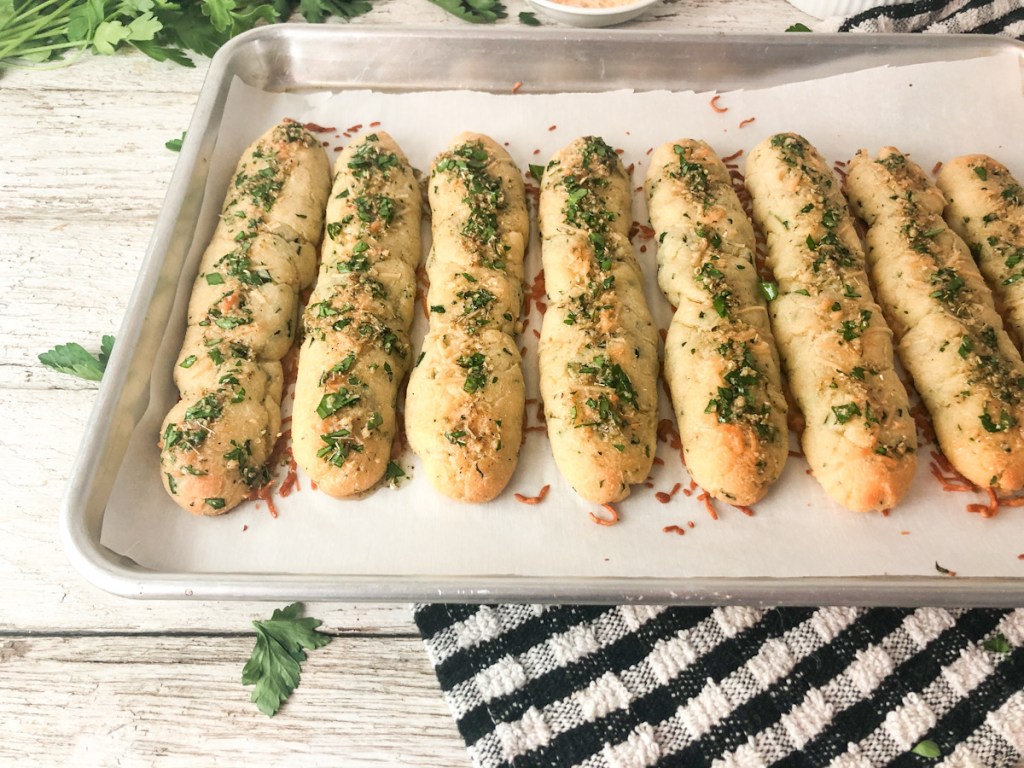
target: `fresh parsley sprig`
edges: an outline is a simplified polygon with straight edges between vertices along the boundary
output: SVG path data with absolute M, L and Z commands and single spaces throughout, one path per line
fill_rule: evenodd
M 371 0 L 299 0 L 298 10 L 307 22 L 320 23 L 330 16 L 336 16 L 347 20 L 369 12 L 372 8 Z
M 507 14 L 506 8 L 500 0 L 430 0 L 449 13 L 459 18 L 472 23 L 494 23 L 496 20 L 506 18 Z
M 159 61 L 169 60 L 185 66 L 194 66 L 187 55 L 190 51 L 211 57 L 220 46 L 236 35 L 260 24 L 287 20 L 296 9 L 309 22 L 321 22 L 331 15 L 349 19 L 372 10 L 372 0 L 273 0 L 267 3 L 256 0 L 41 0 L 0 0 L 0 67 L 37 65 L 46 61 L 58 66 L 70 64 L 75 58 L 62 58 L 69 52 L 110 55 L 125 47 L 132 47 Z
M 253 620 L 257 633 L 254 649 L 242 672 L 242 683 L 247 686 L 255 685 L 251 699 L 264 714 L 273 717 L 300 682 L 300 663 L 307 658 L 305 651 L 322 647 L 331 641 L 331 636 L 316 630 L 323 622 L 313 618 L 299 618 L 302 603 L 296 602 L 282 609 L 276 609 L 268 621 Z
M 98 381 L 102 378 L 114 344 L 114 337 L 109 335 L 103 335 L 100 350 L 98 357 L 91 354 L 78 343 L 70 343 L 57 346 L 37 356 L 42 364 L 59 372 L 79 377 L 87 380 Z
M 173 138 L 165 142 L 165 147 L 172 152 L 180 152 L 187 134 L 187 132 L 183 132 L 179 138 Z

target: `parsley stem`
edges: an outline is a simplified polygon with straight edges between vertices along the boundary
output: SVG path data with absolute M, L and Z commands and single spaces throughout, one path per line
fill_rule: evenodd
M 17 55 L 21 57 L 29 56 L 38 52 L 44 52 L 54 50 L 62 50 L 72 48 L 81 48 L 85 45 L 80 42 L 68 42 L 63 43 L 41 46 L 34 48 L 19 50 Z
M 0 60 L 13 56 L 23 56 L 26 52 L 18 50 L 30 40 L 46 41 L 57 35 L 66 34 L 68 26 L 67 13 L 76 5 L 76 0 L 66 0 L 47 15 L 36 18 L 47 6 L 57 4 L 61 0 L 50 0 L 39 6 L 25 10 L 21 23 L 14 21 L 19 18 L 16 14 L 9 24 L 0 29 L 8 40 L 0 49 Z
M 6 23 L 0 24 L 0 32 L 9 33 L 12 29 L 19 31 L 26 28 L 31 29 L 39 29 L 44 27 L 48 24 L 58 27 L 66 26 L 68 22 L 67 14 L 76 4 L 76 0 L 48 0 L 34 6 L 30 4 L 20 14 L 16 13 L 8 19 Z M 60 5 L 56 10 L 46 11 L 47 6 Z
M 0 50 L 3 55 L 21 55 L 19 48 L 28 42 L 35 40 L 45 41 L 57 36 L 66 34 L 68 26 L 66 22 L 59 22 L 48 27 L 44 21 L 26 22 L 25 26 L 9 30 L 2 30 L 7 41 Z
M 36 18 L 49 6 L 60 4 L 63 0 L 44 0 L 43 2 L 34 5 L 28 4 L 20 13 L 16 11 L 4 21 L 0 21 L 0 31 L 4 31 L 10 26 L 21 20 Z M 74 5 L 74 0 L 64 0 L 64 6 L 58 10 L 51 12 L 51 16 L 58 14 L 69 9 Z

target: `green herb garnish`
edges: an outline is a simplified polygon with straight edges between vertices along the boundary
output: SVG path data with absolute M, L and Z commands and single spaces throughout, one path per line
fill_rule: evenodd
M 851 419 L 862 414 L 861 410 L 856 403 L 849 403 L 838 406 L 833 406 L 832 409 L 838 424 L 845 424 Z
M 763 297 L 764 297 L 766 301 L 770 302 L 777 298 L 779 294 L 779 288 L 777 283 L 773 282 L 761 281 L 759 284 L 759 288 Z
M 62 373 L 76 376 L 88 380 L 99 381 L 102 377 L 109 359 L 114 343 L 114 337 L 110 335 L 103 335 L 98 356 L 94 356 L 77 343 L 70 343 L 57 346 L 37 356 L 40 361 L 44 365 Z
M 393 485 L 400 479 L 408 475 L 400 465 L 393 461 L 389 461 L 384 475 L 385 479 L 388 483 Z
M 360 400 L 360 394 L 350 391 L 343 386 L 338 392 L 325 394 L 316 408 L 316 412 L 321 419 L 325 419 L 339 410 L 347 406 L 354 404 Z
M 173 138 L 165 142 L 165 147 L 172 152 L 180 152 L 187 133 L 186 131 L 183 131 L 180 138 Z
M 430 0 L 449 13 L 459 18 L 472 23 L 493 23 L 500 19 L 507 18 L 506 7 L 498 0 Z
M 268 621 L 252 621 L 256 629 L 256 642 L 250 658 L 242 670 L 242 682 L 244 686 L 255 685 L 251 699 L 264 714 L 273 716 L 298 685 L 300 678 L 300 663 L 307 658 L 305 651 L 322 647 L 331 641 L 331 636 L 316 630 L 323 622 L 313 618 L 299 618 L 302 603 L 294 603 L 282 609 L 275 610 Z
M 487 378 L 484 369 L 486 358 L 483 353 L 478 352 L 465 356 L 460 356 L 456 361 L 459 366 L 467 371 L 466 377 L 463 388 L 466 392 L 472 394 L 483 388 L 487 382 Z
M 986 638 L 983 643 L 983 648 L 988 651 L 995 653 L 1005 654 L 1011 652 L 1011 647 L 1006 637 L 1001 633 L 997 633 L 996 635 Z

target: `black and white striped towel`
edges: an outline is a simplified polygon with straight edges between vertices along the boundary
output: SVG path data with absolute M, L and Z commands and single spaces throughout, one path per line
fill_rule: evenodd
M 415 617 L 448 704 L 476 767 L 574 766 L 616 768 L 672 766 L 863 768 L 936 765 L 946 768 L 1008 768 L 1024 756 L 1024 610 L 992 610 L 716 607 L 477 605 L 417 605 Z
M 849 17 L 828 19 L 818 28 L 822 31 L 957 33 L 975 33 L 1001 35 L 1024 40 L 1024 1 L 1016 0 L 916 0 L 877 8 Z

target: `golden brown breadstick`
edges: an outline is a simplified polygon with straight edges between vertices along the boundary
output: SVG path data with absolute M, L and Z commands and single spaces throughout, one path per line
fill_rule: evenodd
M 768 236 L 768 262 L 779 285 L 779 296 L 769 305 L 772 327 L 793 396 L 806 422 L 800 440 L 815 477 L 834 500 L 855 511 L 879 510 L 894 507 L 908 491 L 916 466 L 916 434 L 906 391 L 895 372 L 891 333 L 869 289 L 861 246 L 841 188 L 822 156 L 803 136 L 783 132 L 766 139 L 751 151 L 746 164 L 746 184 L 753 197 L 755 220 Z
M 409 329 L 412 321 L 416 287 L 415 269 L 420 257 L 421 192 L 413 172 L 399 146 L 384 132 L 369 132 L 354 138 L 335 162 L 334 181 L 326 213 L 326 234 L 319 276 L 303 316 L 304 336 L 297 372 L 292 428 L 294 458 L 320 489 L 335 497 L 351 496 L 371 488 L 386 472 L 396 428 L 396 404 L 399 386 L 408 371 L 410 359 Z
M 614 150 L 598 137 L 583 137 L 562 148 L 547 165 L 542 181 L 539 214 L 548 308 L 543 321 L 539 349 L 540 385 L 553 455 L 561 472 L 580 496 L 600 504 L 626 498 L 632 485 L 646 479 L 655 455 L 657 408 L 657 337 L 643 293 L 641 271 L 627 235 L 632 224 L 630 179 Z
M 1020 429 L 1024 419 L 1024 364 L 1002 326 L 991 295 L 965 244 L 942 219 L 942 195 L 918 166 L 895 148 L 885 147 L 874 160 L 862 150 L 850 164 L 847 182 L 852 207 L 869 225 L 866 240 L 874 285 L 897 339 L 899 355 L 931 415 L 939 445 L 953 466 L 976 485 L 1010 491 L 1024 487 L 1024 438 Z
M 968 245 L 994 297 L 997 309 L 1004 320 L 1006 328 L 1020 349 L 1024 342 L 1024 190 L 1004 165 L 986 155 L 965 155 L 944 164 L 937 180 L 937 185 L 949 200 L 944 212 L 946 222 Z
M 645 184 L 651 222 L 658 239 L 659 282 L 668 300 L 677 307 L 666 339 L 664 373 L 671 392 L 687 468 L 693 480 L 717 498 L 733 504 L 750 505 L 762 498 L 781 473 L 788 455 L 786 405 L 782 390 L 778 359 L 753 257 L 755 245 L 753 230 L 732 187 L 727 169 L 708 144 L 688 138 L 664 144 L 653 153 Z
M 411 375 L 406 400 L 406 431 L 409 445 L 420 458 L 433 485 L 444 494 L 460 501 L 481 502 L 493 499 L 508 485 L 518 461 L 525 404 L 525 388 L 515 336 L 520 329 L 523 260 L 529 228 L 523 180 L 510 155 L 489 137 L 464 132 L 434 161 L 429 182 L 433 241 L 428 260 L 430 326 L 419 359 Z
M 329 165 L 319 140 L 298 123 L 285 119 L 248 148 L 231 180 L 217 228 L 203 255 L 188 307 L 188 326 L 174 377 L 182 397 L 164 420 L 160 438 L 162 479 L 165 487 L 177 504 L 196 514 L 215 515 L 230 510 L 269 480 L 267 464 L 279 433 L 282 386 L 281 359 L 291 347 L 297 327 L 298 292 L 312 281 L 329 182 Z

